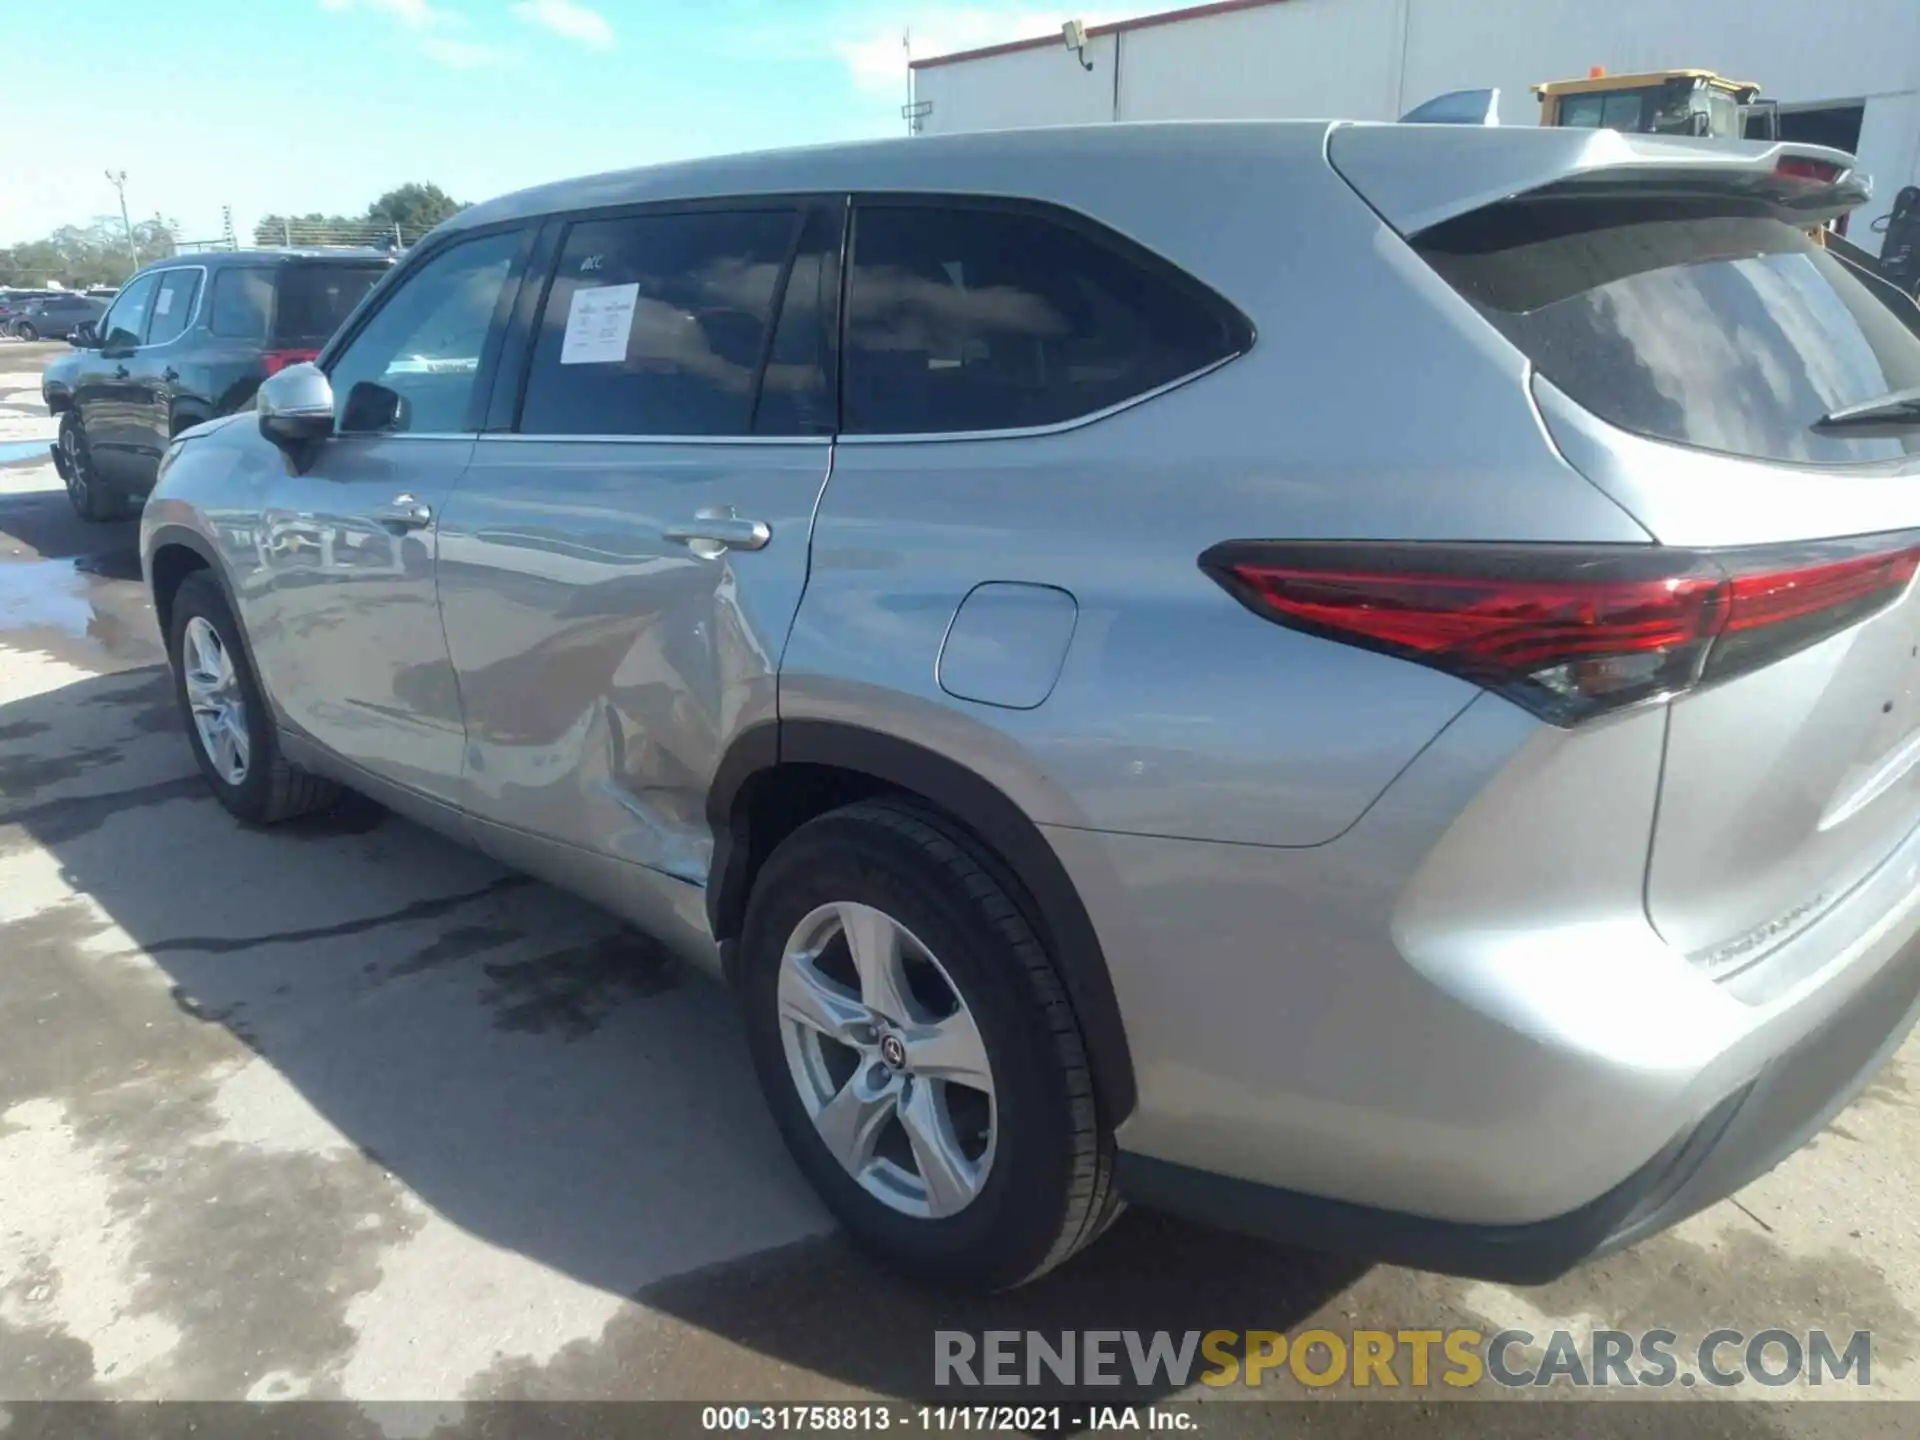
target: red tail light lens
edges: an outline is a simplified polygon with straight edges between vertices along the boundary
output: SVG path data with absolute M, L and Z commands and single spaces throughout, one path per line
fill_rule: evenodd
M 1902 593 L 1920 566 L 1920 532 L 1810 545 L 1715 551 L 1628 547 L 1231 542 L 1206 552 L 1201 567 L 1257 614 L 1296 629 L 1425 664 L 1496 691 L 1554 724 L 1569 725 L 1624 705 L 1768 664 L 1866 618 Z
M 303 349 L 266 350 L 262 358 L 266 376 L 272 376 L 293 365 L 310 362 L 316 359 L 319 353 L 317 350 Z
M 1758 667 L 1812 644 L 1879 611 L 1905 590 L 1920 567 L 1920 546 L 1912 534 L 1805 547 L 1799 550 L 1723 554 L 1730 572 L 1728 616 L 1703 672 L 1704 679 L 1715 679 Z
M 1776 166 L 1776 173 L 1783 177 L 1804 180 L 1820 184 L 1831 184 L 1844 173 L 1843 167 L 1834 163 L 1807 157 L 1788 156 L 1781 159 Z

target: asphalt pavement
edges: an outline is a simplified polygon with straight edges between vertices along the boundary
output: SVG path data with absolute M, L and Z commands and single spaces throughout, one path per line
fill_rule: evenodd
M 364 803 L 268 832 L 238 827 L 205 792 L 191 762 L 137 564 L 134 524 L 88 526 L 74 518 L 42 449 L 54 427 L 38 407 L 37 368 L 63 347 L 0 342 L 0 1403 L 54 1398 L 464 1400 L 511 1398 L 804 1400 L 944 1396 L 933 1389 L 933 1330 L 1479 1329 L 1621 1329 L 1873 1332 L 1873 1396 L 1920 1398 L 1920 1279 L 1913 1222 L 1920 1140 L 1915 1044 L 1811 1147 L 1735 1199 L 1646 1244 L 1545 1287 L 1520 1290 L 1326 1258 L 1131 1212 L 1103 1242 L 1043 1282 L 1006 1297 L 961 1301 L 902 1285 L 848 1250 L 785 1156 L 754 1087 L 731 996 L 592 907 L 521 878 Z M 1479 1435 L 1487 1424 L 1453 1392 L 1406 1387 L 1365 1396 L 1417 1400 L 1405 1423 Z M 1742 1413 L 1741 1433 L 1808 1433 L 1807 1406 Z M 1818 1392 L 1745 1386 L 1740 1399 L 1810 1399 Z M 1305 1394 L 1282 1370 L 1270 1394 Z

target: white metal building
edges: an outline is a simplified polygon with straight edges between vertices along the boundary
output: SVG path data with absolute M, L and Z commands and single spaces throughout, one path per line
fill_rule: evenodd
M 1875 180 L 1875 198 L 1849 228 L 1856 241 L 1875 248 L 1863 222 L 1885 214 L 1902 186 L 1920 183 L 1920 0 L 1845 0 L 1822 7 L 1796 0 L 1219 0 L 1210 4 L 1087 29 L 1086 68 L 1057 33 L 913 62 L 914 101 L 922 134 L 1037 125 L 1185 118 L 1394 118 L 1437 93 L 1474 87 L 1499 87 L 1502 124 L 1537 124 L 1536 82 L 1585 76 L 1594 65 L 1616 74 L 1696 66 L 1756 84 L 1780 103 L 1783 134 L 1855 151 Z

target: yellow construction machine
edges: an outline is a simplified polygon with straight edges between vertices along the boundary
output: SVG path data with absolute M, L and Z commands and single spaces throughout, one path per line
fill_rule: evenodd
M 1729 79 L 1706 69 L 1675 69 L 1615 76 L 1596 66 L 1585 79 L 1553 81 L 1532 86 L 1541 106 L 1540 123 L 1545 126 L 1606 129 L 1638 133 L 1711 137 L 1768 139 L 1777 137 L 1777 110 L 1772 101 L 1761 100 L 1759 85 Z

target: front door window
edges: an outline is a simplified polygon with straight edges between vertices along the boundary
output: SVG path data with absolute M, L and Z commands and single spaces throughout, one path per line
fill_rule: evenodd
M 401 280 L 399 288 L 363 326 L 329 368 L 336 401 L 336 424 L 341 433 L 451 434 L 472 431 L 481 355 L 521 242 L 519 232 L 502 232 L 453 243 Z

